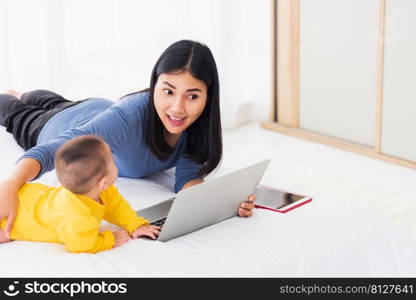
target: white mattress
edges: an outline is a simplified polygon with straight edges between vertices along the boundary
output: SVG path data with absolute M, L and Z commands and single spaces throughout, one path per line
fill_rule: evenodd
M 62 245 L 28 242 L 13 242 L 0 245 L 0 277 L 9 277 L 186 277 L 294 277 L 298 276 L 311 277 L 389 277 L 416 277 L 416 242 L 407 232 L 388 221 L 368 213 L 315 196 L 313 202 L 286 214 L 281 214 L 259 209 L 255 210 L 253 217 L 245 219 L 236 217 L 164 243 L 156 241 L 141 239 L 134 240 L 121 247 L 96 254 L 72 254 L 67 252 Z M 172 196 L 173 169 L 145 179 L 131 179 L 119 178 L 116 184 L 122 193 L 137 210 L 167 199 Z M 7 176 L 22 151 L 14 142 L 11 136 L 0 126 L 0 179 Z M 243 160 L 238 163 L 226 159 L 216 176 L 250 164 Z M 262 183 L 270 184 L 280 171 L 272 168 L 264 176 Z M 52 171 L 39 181 L 52 185 L 57 184 L 55 175 Z M 227 148 L 226 153 L 228 157 L 233 151 L 240 151 L 239 147 Z M 265 157 L 258 157 L 257 161 Z

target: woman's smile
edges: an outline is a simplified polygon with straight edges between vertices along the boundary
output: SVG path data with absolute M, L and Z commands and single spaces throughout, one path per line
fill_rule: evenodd
M 186 120 L 186 117 L 175 117 L 171 115 L 167 115 L 167 118 L 169 122 L 172 126 L 178 127 L 184 125 Z

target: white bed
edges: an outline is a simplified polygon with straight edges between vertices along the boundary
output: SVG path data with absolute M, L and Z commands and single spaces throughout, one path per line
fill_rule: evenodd
M 318 195 L 314 195 L 314 202 L 286 214 L 257 209 L 253 217 L 246 219 L 236 217 L 164 243 L 142 239 L 134 240 L 118 248 L 96 254 L 70 254 L 60 245 L 29 242 L 13 242 L 0 245 L 0 277 L 7 277 L 279 277 L 416 277 L 416 242 L 405 230 L 387 220 Z M 118 179 L 116 184 L 122 193 L 136 209 L 144 208 L 172 197 L 172 169 L 146 179 Z M 0 179 L 7 175 L 22 151 L 14 142 L 11 136 L 0 126 Z M 215 176 L 249 164 L 247 160 L 238 160 L 239 147 L 232 147 L 236 135 L 225 135 L 225 155 L 223 165 Z M 270 186 L 282 174 L 278 159 L 272 158 L 272 163 L 261 182 Z M 52 171 L 39 181 L 53 185 L 58 184 Z M 265 157 L 254 157 L 252 152 L 246 155 L 258 161 Z M 261 156 L 264 152 L 260 149 L 256 153 Z M 304 189 L 298 192 L 309 192 L 313 190 Z

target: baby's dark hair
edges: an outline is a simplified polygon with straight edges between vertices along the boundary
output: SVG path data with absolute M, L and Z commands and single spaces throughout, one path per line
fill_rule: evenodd
M 87 135 L 72 139 L 61 146 L 58 150 L 55 157 L 55 166 L 58 179 L 63 186 L 72 192 L 78 194 L 84 194 L 89 192 L 97 184 L 99 180 L 107 174 L 108 166 L 106 159 L 106 143 L 100 137 L 93 135 Z

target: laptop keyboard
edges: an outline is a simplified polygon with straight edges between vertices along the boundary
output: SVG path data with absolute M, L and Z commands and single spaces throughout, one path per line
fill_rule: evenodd
M 153 225 L 163 227 L 164 224 L 166 220 L 166 217 L 165 216 L 164 218 L 157 220 L 149 224 Z

